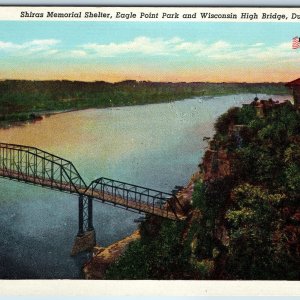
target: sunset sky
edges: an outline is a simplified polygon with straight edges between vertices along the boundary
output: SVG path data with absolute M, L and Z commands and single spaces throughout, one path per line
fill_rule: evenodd
M 193 23 L 157 22 L 153 23 L 141 22 L 86 22 L 0 21 L 0 79 L 30 79 L 34 80 L 62 79 L 92 81 L 101 80 L 114 82 L 129 79 L 159 81 L 204 81 L 221 82 L 236 81 L 240 82 L 287 81 L 300 77 L 300 49 L 292 50 L 291 45 L 291 39 L 295 36 L 300 34 L 299 24 L 295 23 Z

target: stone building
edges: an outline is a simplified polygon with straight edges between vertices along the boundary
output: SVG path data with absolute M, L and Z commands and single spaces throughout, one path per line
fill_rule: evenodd
M 299 109 L 300 107 L 300 78 L 297 79 L 292 81 L 284 85 L 293 90 L 293 92 L 294 104 L 295 108 Z

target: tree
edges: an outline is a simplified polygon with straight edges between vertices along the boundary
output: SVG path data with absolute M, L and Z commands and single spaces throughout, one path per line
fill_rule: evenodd
M 282 229 L 282 221 L 280 217 L 279 211 L 276 207 L 285 199 L 285 194 L 273 194 L 258 186 L 254 186 L 249 184 L 242 184 L 234 189 L 232 197 L 234 204 L 226 213 L 226 218 L 229 224 L 229 236 L 228 259 L 227 270 L 233 278 L 244 279 L 279 279 L 279 272 L 287 262 L 282 258 L 285 256 L 282 237 L 280 229 Z M 285 274 L 281 276 L 285 278 Z

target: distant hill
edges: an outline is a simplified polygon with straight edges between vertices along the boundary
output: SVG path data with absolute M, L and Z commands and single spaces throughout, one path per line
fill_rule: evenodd
M 281 83 L 235 83 L 183 82 L 174 83 L 170 82 L 157 82 L 128 80 L 115 83 L 111 83 L 103 81 L 90 82 L 72 81 L 63 80 L 59 81 L 38 81 L 16 80 L 5 80 L 0 82 L 0 123 L 7 122 L 22 121 L 30 119 L 29 115 L 33 113 L 50 112 L 60 110 L 73 110 L 91 108 L 101 108 L 119 106 L 139 105 L 143 104 L 167 102 L 189 98 L 197 96 L 207 96 L 246 93 L 286 94 L 290 91 Z

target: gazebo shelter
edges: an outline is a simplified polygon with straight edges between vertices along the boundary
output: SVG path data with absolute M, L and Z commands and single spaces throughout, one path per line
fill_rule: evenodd
M 300 107 L 300 78 L 297 79 L 292 81 L 285 84 L 285 85 L 293 90 L 294 105 L 298 110 Z

